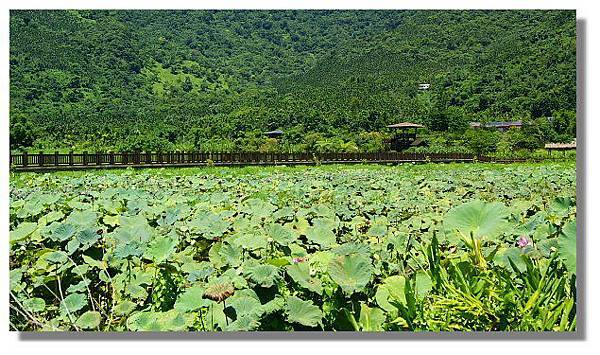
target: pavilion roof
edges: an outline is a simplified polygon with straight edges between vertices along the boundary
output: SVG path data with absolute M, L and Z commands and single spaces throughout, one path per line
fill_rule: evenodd
M 547 149 L 576 149 L 576 142 L 575 140 L 569 143 L 549 143 L 545 144 L 544 148 Z
M 386 126 L 389 128 L 395 129 L 400 128 L 424 128 L 424 126 L 420 124 L 409 122 L 403 122 L 399 123 Z

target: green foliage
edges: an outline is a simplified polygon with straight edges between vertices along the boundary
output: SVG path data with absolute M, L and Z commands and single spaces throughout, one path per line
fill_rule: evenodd
M 474 200 L 451 209 L 446 215 L 444 219 L 444 226 L 450 235 L 455 233 L 464 239 L 469 239 L 471 236 L 479 239 L 494 239 L 500 236 L 507 226 L 507 222 L 508 212 L 502 203 L 486 203 L 480 200 Z
M 333 259 L 328 266 L 328 273 L 332 280 L 340 286 L 345 293 L 351 294 L 355 292 L 363 291 L 369 281 L 371 280 L 372 268 L 370 260 L 362 255 L 345 255 Z
M 482 154 L 489 153 L 495 151 L 496 147 L 501 136 L 500 132 L 489 130 L 469 130 L 465 133 L 464 137 L 467 147 L 473 152 L 477 154 Z
M 575 221 L 572 221 L 567 224 L 564 227 L 558 242 L 558 250 L 559 254 L 564 260 L 567 267 L 570 272 L 575 273 L 576 269 L 576 249 L 577 229 Z
M 283 167 L 263 168 L 211 168 L 41 174 L 23 173 L 10 175 L 10 329 L 34 331 L 59 330 L 144 331 L 267 331 L 271 330 L 440 331 L 472 330 L 489 331 L 573 331 L 576 327 L 576 184 L 575 163 L 545 164 L 455 164 L 439 165 Z
M 313 301 L 304 301 L 296 297 L 289 297 L 286 301 L 287 306 L 286 308 L 287 318 L 289 322 L 294 323 L 298 323 L 305 326 L 310 327 L 315 327 L 321 323 L 322 315 L 320 309 L 311 302 Z
M 507 120 L 522 117 L 543 118 L 554 117 L 548 128 L 534 135 L 537 147 L 543 136 L 568 140 L 575 136 L 576 76 L 576 27 L 574 11 L 523 10 L 507 11 L 297 11 L 145 11 L 69 10 L 53 11 L 15 10 L 10 13 L 10 128 L 11 148 L 98 150 L 146 150 L 263 151 L 316 150 L 323 152 L 381 151 L 383 139 L 378 132 L 388 124 L 406 120 L 427 124 L 431 130 L 463 132 L 469 121 Z M 283 128 L 285 135 L 278 140 L 263 138 L 261 131 Z M 493 149 L 494 145 L 481 142 L 472 144 L 477 153 Z M 431 83 L 430 90 L 418 91 L 418 83 Z M 309 136 L 318 131 L 320 140 Z

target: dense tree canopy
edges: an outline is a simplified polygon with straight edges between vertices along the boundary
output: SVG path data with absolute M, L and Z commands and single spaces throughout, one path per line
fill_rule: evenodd
M 99 149 L 127 149 L 224 148 L 236 141 L 259 149 L 271 141 L 257 140 L 263 130 L 280 128 L 286 131 L 286 143 L 307 145 L 352 136 L 356 145 L 365 137 L 374 138 L 365 145 L 378 146 L 383 138 L 376 133 L 392 122 L 408 120 L 424 123 L 431 131 L 464 131 L 469 121 L 524 120 L 535 122 L 537 118 L 556 117 L 548 125 L 549 134 L 564 140 L 574 136 L 576 98 L 575 11 L 145 11 L 20 11 L 11 11 L 10 54 L 11 84 L 11 146 L 64 147 Z M 431 83 L 430 90 L 418 91 L 418 83 Z

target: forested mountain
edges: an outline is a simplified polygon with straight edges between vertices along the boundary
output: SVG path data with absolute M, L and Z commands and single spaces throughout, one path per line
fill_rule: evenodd
M 326 136 L 381 130 L 386 124 L 402 120 L 420 121 L 433 130 L 462 131 L 470 120 L 534 119 L 553 115 L 570 119 L 553 128 L 556 134 L 573 135 L 576 97 L 575 11 L 123 11 L 18 11 L 11 11 L 10 29 L 11 109 L 11 146 L 68 147 L 99 149 L 154 149 L 197 148 L 207 141 L 253 140 L 254 131 L 283 128 L 291 141 L 299 142 L 316 132 Z M 431 83 L 431 89 L 420 93 L 416 85 L 423 82 Z

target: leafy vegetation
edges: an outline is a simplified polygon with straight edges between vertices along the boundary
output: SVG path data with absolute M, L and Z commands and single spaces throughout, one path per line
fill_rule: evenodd
M 113 150 L 296 150 L 317 149 L 323 151 L 381 150 L 385 124 L 408 120 L 423 123 L 433 132 L 463 132 L 470 121 L 525 120 L 532 128 L 521 137 L 506 138 L 514 147 L 531 149 L 549 141 L 569 141 L 575 136 L 576 62 L 575 11 L 563 11 L 139 11 L 89 10 L 37 11 L 11 10 L 10 29 L 10 122 L 11 148 Z M 467 144 L 452 144 L 446 149 L 494 150 L 501 139 L 479 132 L 466 138 Z M 280 142 L 262 138 L 261 132 L 277 128 L 286 131 Z M 418 91 L 417 84 L 424 82 L 432 84 L 428 91 Z
M 10 182 L 10 329 L 27 330 L 206 331 L 263 330 L 447 331 L 460 330 L 539 330 L 570 331 L 576 328 L 576 242 L 575 165 L 571 162 L 558 164 L 469 165 L 335 166 L 312 168 L 178 169 L 149 171 L 36 173 L 12 174 Z

